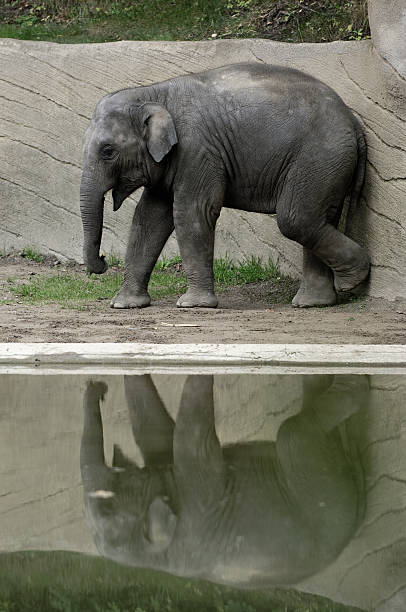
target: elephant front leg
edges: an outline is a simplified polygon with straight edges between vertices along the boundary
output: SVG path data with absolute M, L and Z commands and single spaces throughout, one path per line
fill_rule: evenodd
M 179 492 L 184 504 L 193 509 L 193 515 L 212 513 L 214 508 L 220 503 L 224 503 L 227 489 L 227 472 L 222 451 L 215 427 L 214 407 L 213 376 L 205 375 L 189 375 L 186 379 L 183 390 L 175 427 L 173 442 L 175 473 Z
M 304 247 L 303 250 L 303 277 L 298 291 L 292 301 L 292 306 L 304 308 L 308 307 L 333 305 L 338 301 L 334 287 L 334 277 L 331 269 L 310 251 Z
M 149 374 L 144 375 L 124 376 L 125 392 L 135 442 L 141 451 L 146 466 L 157 465 L 168 465 L 173 463 L 173 440 L 174 422 L 168 413 Z
M 209 202 L 192 204 L 175 199 L 174 211 L 175 229 L 184 269 L 188 279 L 189 286 L 187 292 L 178 299 L 177 306 L 184 308 L 198 307 L 215 308 L 218 303 L 214 290 L 213 259 L 215 226 L 220 211 L 220 207 Z
M 110 303 L 111 307 L 119 309 L 147 307 L 150 303 L 150 297 L 147 290 L 149 280 L 155 264 L 165 244 L 174 228 L 172 202 L 163 195 L 144 189 L 143 194 L 135 210 L 126 254 L 124 281 L 120 290 Z

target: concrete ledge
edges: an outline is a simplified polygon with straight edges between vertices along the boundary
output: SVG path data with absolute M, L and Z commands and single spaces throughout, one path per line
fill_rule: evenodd
M 294 373 L 333 372 L 386 373 L 406 373 L 406 345 L 393 345 L 265 344 L 177 344 L 103 343 L 30 343 L 0 343 L 0 373 L 95 373 L 112 373 L 121 374 L 136 370 L 160 372 L 176 371 L 189 372 L 223 372 Z

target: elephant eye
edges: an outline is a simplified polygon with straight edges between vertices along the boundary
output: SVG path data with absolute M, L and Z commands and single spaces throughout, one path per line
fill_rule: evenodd
M 115 152 L 114 148 L 110 145 L 106 145 L 102 147 L 101 152 L 101 156 L 105 159 L 110 159 L 113 157 L 114 157 Z

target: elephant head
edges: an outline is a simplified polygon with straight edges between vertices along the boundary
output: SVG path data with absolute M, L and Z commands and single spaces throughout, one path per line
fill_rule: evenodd
M 137 428 L 137 419 L 151 422 L 153 435 L 141 423 L 139 427 L 143 432 L 142 441 L 139 445 L 143 453 L 145 467 L 141 468 L 123 454 L 119 446 L 114 446 L 112 468 L 106 465 L 104 453 L 103 432 L 100 410 L 100 403 L 108 387 L 102 382 L 88 382 L 84 397 L 84 428 L 81 446 L 80 464 L 84 491 L 84 505 L 85 515 L 97 548 L 105 556 L 132 565 L 135 555 L 140 565 L 156 567 L 166 566 L 165 553 L 176 526 L 175 513 L 176 500 L 172 494 L 171 451 L 171 437 L 173 424 L 168 416 L 158 432 L 154 425 L 154 401 L 160 402 L 154 388 L 151 399 L 151 383 L 147 377 L 136 377 L 144 395 L 149 412 L 148 418 L 142 414 L 142 401 L 138 405 L 138 417 L 133 417 L 133 429 Z M 156 413 L 161 407 L 156 405 Z
M 140 187 L 153 185 L 158 182 L 163 172 L 163 160 L 177 142 L 177 137 L 173 119 L 164 106 L 153 102 L 133 99 L 132 90 L 126 90 L 106 96 L 98 103 L 84 137 L 83 150 L 83 167 L 80 191 L 80 206 L 84 235 L 84 261 L 90 273 L 103 273 L 108 267 L 103 257 L 99 255 L 100 246 L 102 235 L 104 196 L 108 190 L 113 189 L 114 211 L 119 209 L 124 199 Z

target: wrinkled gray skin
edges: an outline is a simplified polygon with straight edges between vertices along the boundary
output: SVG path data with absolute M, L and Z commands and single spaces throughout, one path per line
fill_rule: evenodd
M 143 455 L 145 467 L 141 468 L 129 460 L 115 447 L 113 468 L 106 467 L 103 449 L 103 432 L 99 403 L 107 388 L 103 383 L 89 383 L 84 398 L 85 421 L 81 447 L 81 468 L 85 494 L 85 511 L 96 545 L 102 555 L 131 566 L 155 568 L 179 575 L 204 578 L 215 582 L 249 588 L 296 583 L 322 569 L 336 558 L 354 534 L 363 515 L 364 503 L 364 483 L 357 456 L 357 443 L 348 431 L 349 418 L 368 401 L 369 381 L 363 376 L 317 377 L 305 376 L 302 411 L 282 424 L 275 442 L 242 443 L 222 448 L 215 433 L 213 402 L 213 380 L 211 376 L 189 376 L 185 383 L 176 425 L 170 418 L 149 376 L 132 376 L 125 379 L 126 394 L 135 440 Z
M 124 199 L 141 186 L 145 188 L 134 215 L 127 249 L 124 284 L 110 304 L 116 308 L 145 307 L 151 302 L 147 289 L 152 268 L 174 228 L 189 284 L 188 291 L 176 302 L 179 307 L 216 307 L 217 301 L 213 286 L 213 254 L 215 226 L 222 206 L 248 211 L 275 214 L 281 233 L 304 246 L 303 280 L 292 304 L 302 307 L 335 304 L 337 291 L 352 290 L 369 275 L 369 258 L 361 247 L 336 229 L 346 194 L 356 204 L 363 184 L 366 153 L 364 136 L 357 120 L 334 91 L 314 78 L 297 70 L 261 64 L 236 64 L 197 74 L 178 77 L 155 85 L 122 90 L 104 97 L 97 105 L 84 139 L 84 156 L 81 186 L 81 210 L 84 232 L 84 261 L 90 272 L 103 273 L 108 266 L 99 253 L 102 232 L 104 193 L 113 188 L 114 211 L 120 207 Z

